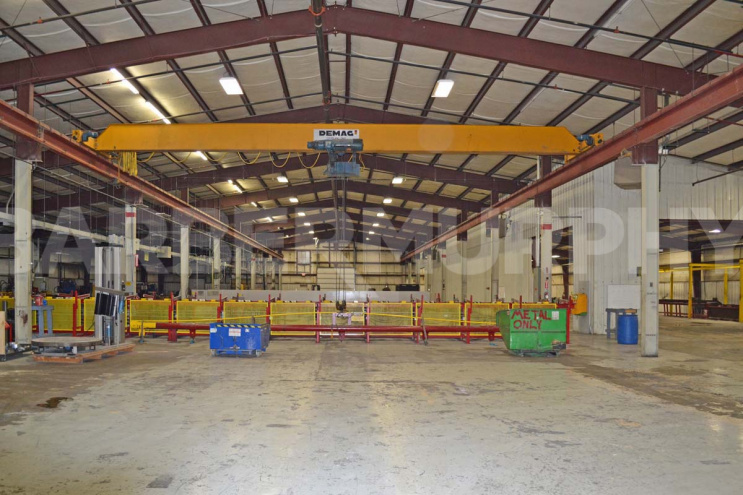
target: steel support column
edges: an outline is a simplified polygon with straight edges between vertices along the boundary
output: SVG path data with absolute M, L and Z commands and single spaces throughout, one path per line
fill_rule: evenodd
M 137 210 L 135 205 L 125 205 L 125 232 L 124 241 L 125 287 L 124 289 L 127 294 L 134 294 L 136 290 L 137 279 L 136 272 L 137 239 L 136 235 L 137 229 Z
M 221 245 L 221 238 L 212 238 L 212 289 L 221 290 L 222 274 Z
M 189 294 L 190 262 L 190 229 L 187 225 L 180 228 L 180 295 L 181 299 L 187 298 Z
M 539 278 L 535 281 L 538 289 L 539 299 L 551 300 L 552 294 L 552 234 L 553 230 L 552 223 L 552 191 L 549 191 L 535 198 L 535 205 L 538 209 L 539 219 L 539 245 L 538 268 Z M 552 161 L 551 157 L 540 157 L 537 169 L 538 179 L 545 177 L 552 171 Z
M 236 245 L 235 250 L 234 266 L 235 266 L 234 272 L 235 278 L 235 290 L 242 290 L 242 266 L 243 258 L 242 253 L 243 251 L 241 247 L 237 246 Z
M 256 290 L 257 263 L 255 253 L 251 253 L 250 264 L 250 290 Z
M 17 140 L 16 151 L 18 157 L 14 161 L 14 278 L 15 318 L 15 341 L 20 344 L 30 344 L 32 336 L 32 300 L 31 296 L 33 279 L 32 206 L 33 186 L 32 167 L 32 160 L 37 159 L 35 152 L 38 148 L 38 144 L 32 141 L 19 136 Z M 33 86 L 25 85 L 19 88 L 17 96 L 17 105 L 19 109 L 28 113 L 33 113 L 34 101 Z
M 659 325 L 658 306 L 659 258 L 659 197 L 660 175 L 657 151 L 657 143 L 653 142 L 644 144 L 642 171 L 642 227 L 641 236 L 642 264 L 641 273 L 642 277 L 640 323 L 640 337 L 641 355 L 645 357 L 657 357 L 659 344 L 658 329 Z M 641 94 L 641 118 L 646 119 L 657 111 L 657 91 L 644 88 Z
M 33 251 L 32 236 L 32 163 L 17 158 L 14 162 L 15 175 L 14 180 L 14 285 L 15 311 L 15 334 L 16 342 L 20 344 L 30 344 L 32 333 L 32 324 L 31 297 L 33 277 L 33 269 L 32 255 Z

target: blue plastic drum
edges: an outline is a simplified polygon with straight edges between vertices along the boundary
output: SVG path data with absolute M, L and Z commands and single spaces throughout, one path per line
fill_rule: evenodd
M 617 327 L 617 343 L 624 345 L 634 345 L 638 344 L 638 318 L 636 314 L 631 314 L 627 315 L 622 315 L 618 316 Z

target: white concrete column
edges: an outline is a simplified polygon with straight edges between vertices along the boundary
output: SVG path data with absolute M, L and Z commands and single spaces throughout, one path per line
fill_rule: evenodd
M 33 251 L 32 238 L 32 163 L 16 159 L 14 163 L 14 216 L 14 287 L 15 309 L 15 341 L 20 344 L 30 344 L 32 336 L 32 300 L 31 295 L 32 291 L 33 273 L 32 255 Z
M 256 289 L 257 264 L 254 253 L 251 252 L 250 265 L 250 283 L 249 285 L 251 291 Z
M 461 273 L 461 292 L 460 301 L 464 301 L 468 300 L 467 271 L 467 239 L 463 237 L 463 240 L 458 241 L 460 251 Z
M 137 210 L 135 205 L 125 205 L 125 231 L 124 242 L 125 288 L 125 292 L 133 295 L 136 291 L 136 266 L 135 259 L 137 251 L 137 240 L 136 236 L 137 226 Z
M 658 308 L 659 250 L 659 164 L 643 164 L 642 169 L 642 231 L 641 235 L 642 251 L 642 282 L 640 322 L 640 337 L 641 355 L 645 357 L 658 357 L 658 329 L 659 325 Z
M 235 277 L 235 290 L 241 290 L 242 266 L 243 261 L 242 256 L 243 249 L 237 245 L 235 248 L 235 257 L 234 261 L 235 271 L 234 269 Z
M 186 299 L 189 294 L 190 262 L 190 228 L 186 226 L 182 226 L 180 229 L 180 293 L 181 299 Z
M 541 215 L 540 220 L 540 247 L 539 266 L 540 270 L 539 287 L 540 299 L 551 299 L 552 295 L 552 214 L 552 209 L 548 207 L 540 210 Z
M 212 238 L 212 289 L 220 290 L 221 288 L 222 265 L 221 260 L 221 239 L 217 238 Z
M 277 270 L 278 284 L 278 288 L 279 290 L 283 290 L 283 282 L 282 275 L 284 264 L 282 263 L 277 263 Z

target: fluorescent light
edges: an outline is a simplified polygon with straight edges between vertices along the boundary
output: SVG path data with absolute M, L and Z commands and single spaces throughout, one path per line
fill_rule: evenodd
M 205 161 L 208 161 L 208 159 L 204 153 L 200 151 L 195 151 L 194 154 L 195 154 L 201 158 Z M 232 183 L 232 181 L 229 182 Z
M 273 221 L 272 217 L 268 216 L 270 217 L 266 217 L 265 219 L 267 222 L 271 222 Z
M 227 95 L 239 95 L 244 93 L 241 86 L 237 79 L 233 77 L 226 76 L 219 79 L 219 81 Z
M 439 79 L 436 84 L 433 91 L 432 97 L 437 98 L 444 98 L 448 97 L 452 89 L 454 84 L 454 80 L 444 79 Z
M 369 233 L 370 235 L 374 235 L 376 233 L 374 231 L 370 231 Z
M 366 237 L 365 240 L 368 241 L 371 239 L 368 237 Z
M 133 94 L 139 94 L 139 92 L 135 86 L 129 81 L 125 78 L 123 76 L 117 69 L 111 67 L 110 71 L 115 77 L 121 81 L 123 85 L 129 89 Z
M 252 206 L 257 208 L 258 206 L 257 202 L 254 201 L 250 203 Z
M 385 213 L 383 212 L 378 212 L 377 215 L 377 217 L 384 217 L 385 215 Z
M 390 198 L 384 198 L 383 201 L 384 204 L 388 204 L 392 203 L 392 199 Z
M 307 233 L 312 234 L 316 233 L 313 231 L 315 230 L 311 230 Z
M 714 229 L 710 231 L 709 232 L 709 233 L 716 234 L 718 234 L 722 232 L 721 229 Z
M 300 217 L 302 217 L 306 216 L 306 213 L 302 211 L 301 211 L 296 214 Z
M 404 182 L 404 178 L 401 176 L 395 176 L 392 180 L 392 184 L 401 184 Z
M 289 200 L 292 203 L 297 203 L 299 202 L 298 198 L 294 197 L 290 197 Z
M 233 183 L 235 182 L 231 179 L 230 178 L 227 182 L 231 185 L 235 184 Z
M 552 258 L 555 259 L 559 258 L 561 256 L 557 255 L 552 255 Z
M 289 235 L 287 234 L 286 233 L 285 238 L 289 238 Z
M 312 224 L 309 222 L 304 222 L 304 226 L 309 226 Z
M 281 183 L 288 183 L 288 178 L 284 175 L 283 174 L 277 176 L 276 180 Z
M 372 227 L 373 226 L 374 227 L 378 227 L 379 225 L 379 223 L 373 223 Z
M 161 120 L 167 124 L 171 124 L 171 121 L 159 110 L 149 101 L 145 100 L 144 102 L 146 106 L 148 106 L 159 118 Z

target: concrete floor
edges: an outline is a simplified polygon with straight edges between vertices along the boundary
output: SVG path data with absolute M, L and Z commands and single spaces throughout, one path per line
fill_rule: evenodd
M 636 347 L 619 346 L 600 336 L 576 336 L 569 353 L 558 358 L 518 358 L 505 354 L 502 344 L 437 341 L 426 347 L 405 341 L 345 342 L 273 341 L 267 354 L 257 359 L 210 358 L 206 342 L 169 344 L 160 338 L 137 347 L 136 353 L 74 366 L 33 363 L 28 357 L 0 364 L 0 494 L 28 493 L 329 494 L 419 493 L 580 494 L 739 494 L 743 483 L 743 325 L 665 319 L 663 323 L 660 359 L 640 359 Z M 55 409 L 37 407 L 51 397 L 70 397 Z

